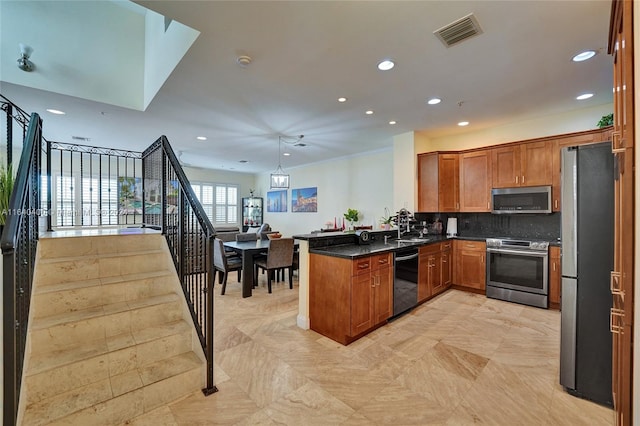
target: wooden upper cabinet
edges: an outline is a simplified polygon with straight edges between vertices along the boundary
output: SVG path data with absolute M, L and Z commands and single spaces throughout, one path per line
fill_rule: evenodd
M 458 180 L 459 178 L 458 153 L 428 153 L 418 155 L 418 211 L 425 212 L 454 212 L 459 210 L 459 188 Z
M 511 145 L 513 146 L 494 148 L 492 150 L 492 187 L 495 188 L 514 187 L 519 185 L 520 166 L 519 147 Z
M 540 186 L 552 184 L 552 141 L 542 141 L 525 143 L 492 149 L 492 187 L 497 188 L 527 186 Z
M 591 131 L 582 133 L 570 135 L 565 137 L 561 137 L 555 140 L 551 141 L 552 147 L 552 211 L 556 212 L 561 211 L 561 150 L 566 147 L 575 146 L 602 141 L 607 141 L 611 139 L 603 139 L 603 132 L 597 131 L 598 132 Z
M 492 184 L 492 178 L 491 167 L 492 163 L 491 150 L 486 149 L 478 151 L 460 154 L 459 158 L 460 178 L 459 184 L 460 212 L 490 212 L 490 196 Z
M 438 153 L 430 153 L 428 154 L 418 154 L 418 211 L 425 212 L 438 212 Z
M 548 141 L 528 143 L 520 145 L 521 155 L 521 186 L 539 186 L 552 184 L 552 167 L 551 163 L 552 157 L 552 143 Z

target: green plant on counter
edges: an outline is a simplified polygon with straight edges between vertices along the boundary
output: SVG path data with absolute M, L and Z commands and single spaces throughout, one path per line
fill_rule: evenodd
M 395 216 L 390 215 L 389 211 L 385 206 L 385 216 L 384 216 L 380 219 L 380 223 L 384 224 L 388 224 L 388 225 L 392 224 L 394 217 Z
M 9 203 L 11 195 L 14 185 L 15 181 L 15 177 L 13 173 L 13 169 L 11 165 L 0 168 L 0 225 L 3 226 L 5 225 L 7 213 L 9 209 Z
M 600 128 L 608 127 L 613 125 L 613 113 L 601 117 L 597 125 Z
M 353 223 L 358 221 L 358 217 L 359 213 L 358 210 L 354 209 L 348 208 L 347 213 L 344 213 L 344 218 L 348 221 Z

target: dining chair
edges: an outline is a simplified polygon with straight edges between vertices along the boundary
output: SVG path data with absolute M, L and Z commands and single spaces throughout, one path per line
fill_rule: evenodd
M 294 271 L 299 269 L 299 251 L 294 249 L 292 264 L 290 268 L 289 269 L 289 279 L 290 289 L 294 288 L 292 284 L 293 280 L 293 273 Z
M 229 257 L 225 255 L 224 244 L 222 240 L 218 238 L 215 238 L 214 243 L 214 268 L 213 272 L 214 274 L 213 278 L 215 282 L 215 274 L 219 271 L 219 281 L 222 285 L 221 291 L 221 295 L 224 295 L 226 290 L 227 279 L 229 272 L 236 270 L 238 271 L 238 281 L 241 282 L 242 264 L 242 259 L 239 257 Z
M 254 261 L 254 282 L 257 282 L 259 268 L 263 269 L 267 271 L 267 276 L 268 292 L 272 293 L 272 280 L 274 272 L 282 268 L 291 268 L 293 263 L 294 243 L 294 238 L 282 238 L 278 239 L 270 240 L 267 256 L 264 258 L 259 258 Z M 292 288 L 292 277 L 290 274 L 290 288 Z
M 257 241 L 258 239 L 258 235 L 259 234 L 251 232 L 253 233 L 240 233 L 236 234 L 236 240 L 237 242 L 244 241 Z

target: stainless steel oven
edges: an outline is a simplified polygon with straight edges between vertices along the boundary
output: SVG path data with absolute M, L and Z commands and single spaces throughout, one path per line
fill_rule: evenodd
M 548 241 L 535 241 L 508 239 L 487 239 L 486 286 L 486 293 L 488 297 L 544 308 L 548 308 Z

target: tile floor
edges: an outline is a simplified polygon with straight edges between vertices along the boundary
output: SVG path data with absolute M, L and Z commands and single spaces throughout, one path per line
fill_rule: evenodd
M 254 290 L 254 297 L 242 299 L 236 274 L 231 274 L 226 295 L 220 296 L 216 285 L 216 312 L 215 379 L 219 392 L 208 397 L 197 393 L 135 420 L 134 425 L 421 425 L 611 425 L 615 422 L 612 410 L 567 394 L 558 383 L 559 335 L 560 313 L 490 299 L 480 295 L 451 290 L 424 304 L 413 311 L 345 347 L 312 331 L 301 330 L 296 326 L 297 304 L 297 284 L 292 291 L 283 283 L 276 284 L 270 296 L 264 287 Z

